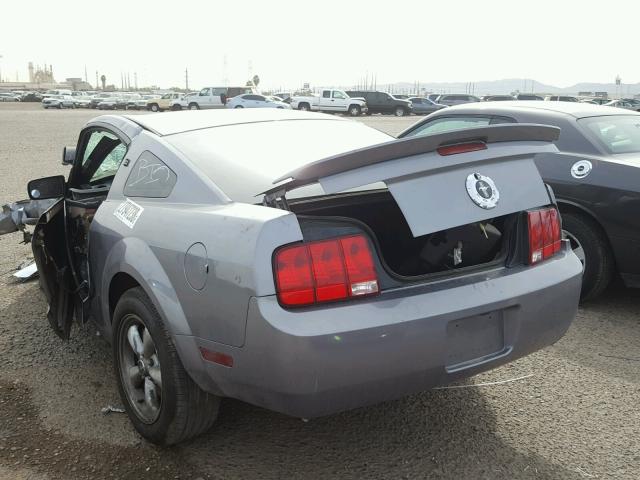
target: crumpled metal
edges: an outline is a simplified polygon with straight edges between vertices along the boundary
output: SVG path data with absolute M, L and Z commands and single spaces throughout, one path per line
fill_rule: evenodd
M 23 229 L 27 225 L 34 225 L 43 213 L 49 209 L 59 199 L 53 199 L 33 200 L 27 199 L 3 205 L 0 214 L 0 235 L 14 232 Z

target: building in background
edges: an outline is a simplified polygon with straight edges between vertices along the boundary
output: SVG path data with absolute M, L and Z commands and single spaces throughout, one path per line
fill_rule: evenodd
M 32 62 L 28 62 L 28 82 L 0 82 L 0 90 L 28 90 L 67 89 L 83 91 L 94 88 L 86 81 L 79 77 L 74 77 L 68 78 L 63 82 L 56 82 L 53 73 L 53 69 L 52 65 L 37 66 Z

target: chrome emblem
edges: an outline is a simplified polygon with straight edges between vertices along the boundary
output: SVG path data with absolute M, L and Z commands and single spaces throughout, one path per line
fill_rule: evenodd
M 473 173 L 468 176 L 466 180 L 466 186 L 467 192 L 473 202 L 480 207 L 484 209 L 491 209 L 495 207 L 499 200 L 499 192 L 495 184 L 491 178 L 482 175 L 478 173 Z
M 587 160 L 580 160 L 572 165 L 571 170 L 571 174 L 574 178 L 579 179 L 585 178 L 591 171 L 593 167 L 591 162 Z

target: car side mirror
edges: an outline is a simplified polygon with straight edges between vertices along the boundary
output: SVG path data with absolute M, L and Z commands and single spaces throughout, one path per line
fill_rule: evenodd
M 76 147 L 64 147 L 63 149 L 62 160 L 62 165 L 73 165 L 76 155 Z
M 65 177 L 62 174 L 57 176 L 45 177 L 39 179 L 31 180 L 28 184 L 28 194 L 30 199 L 37 200 L 63 197 L 65 193 L 66 181 Z

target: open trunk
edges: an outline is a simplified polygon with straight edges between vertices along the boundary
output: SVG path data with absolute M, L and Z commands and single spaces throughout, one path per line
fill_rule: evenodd
M 509 238 L 515 235 L 519 215 L 516 213 L 462 225 L 455 225 L 450 228 L 414 237 L 405 218 L 393 197 L 387 190 L 379 191 L 360 192 L 293 201 L 289 202 L 289 208 L 307 223 L 322 220 L 350 223 L 357 227 L 366 229 L 376 244 L 380 259 L 391 274 L 402 277 L 415 277 L 483 265 L 493 265 L 506 260 L 509 249 Z M 429 211 L 425 206 L 425 216 Z
M 264 193 L 266 205 L 289 209 L 299 217 L 305 242 L 354 233 L 345 231 L 344 224 L 365 233 L 375 242 L 379 260 L 386 271 L 399 281 L 437 274 L 526 260 L 518 246 L 523 243 L 520 225 L 524 222 L 524 212 L 552 204 L 553 199 L 543 182 L 533 160 L 536 153 L 558 151 L 551 142 L 558 138 L 559 130 L 548 126 L 519 124 L 493 126 L 398 140 L 349 152 L 308 164 L 276 179 L 274 183 L 285 182 Z M 314 183 L 320 184 L 325 195 L 295 199 L 286 197 L 287 192 Z M 361 190 L 378 183 L 385 184 L 387 189 Z

